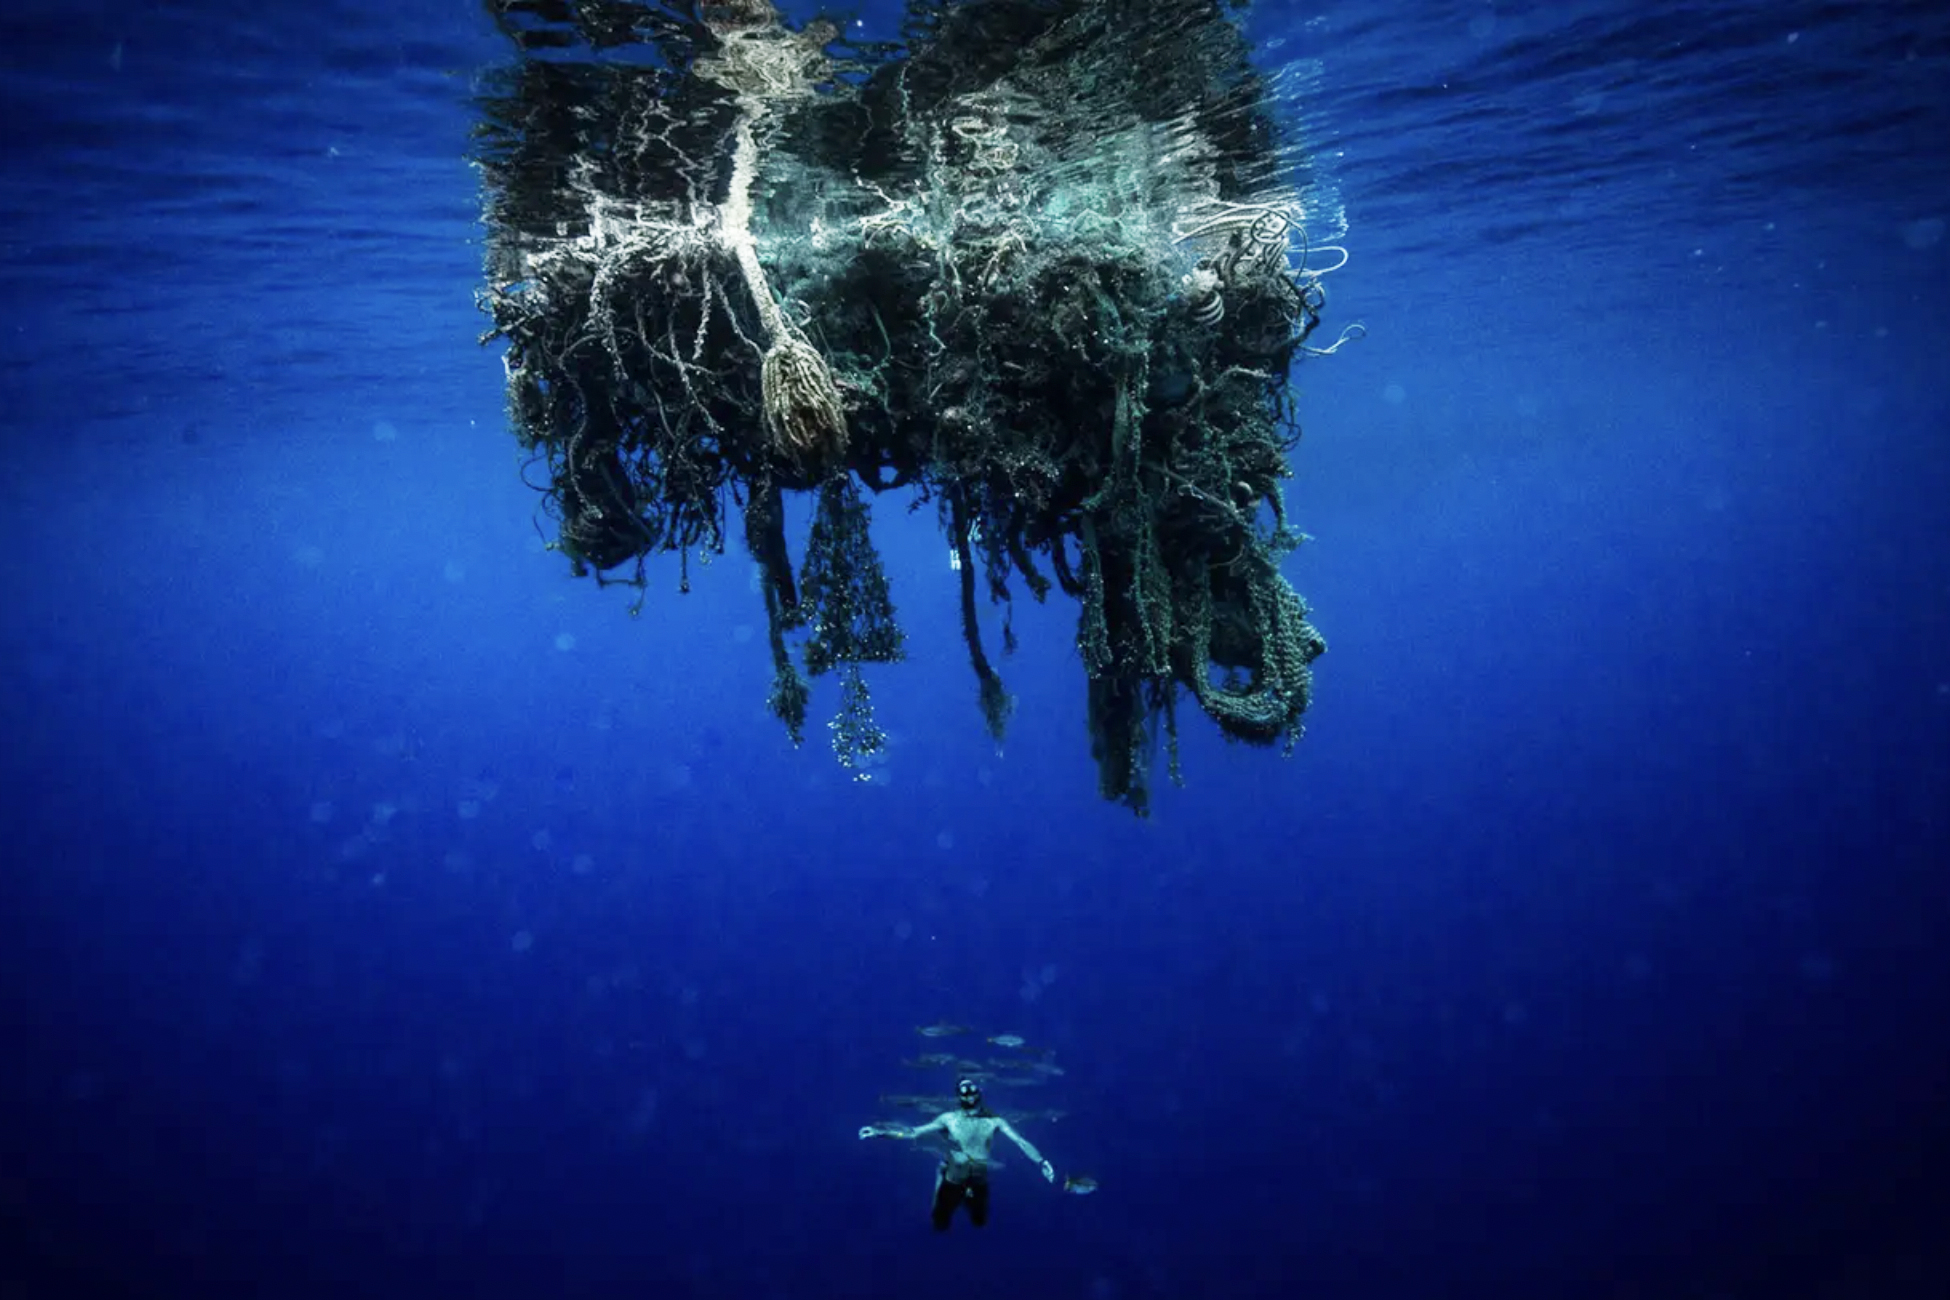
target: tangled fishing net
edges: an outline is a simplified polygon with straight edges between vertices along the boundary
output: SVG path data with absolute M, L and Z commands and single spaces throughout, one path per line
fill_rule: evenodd
M 1144 812 L 1156 737 L 1164 735 L 1177 776 L 1176 705 L 1183 691 L 1231 738 L 1289 746 L 1299 737 L 1321 639 L 1278 565 L 1302 536 L 1289 526 L 1279 489 L 1297 433 L 1287 374 L 1321 320 L 1323 275 L 1344 260 L 1331 213 L 1309 212 L 1301 165 L 1279 150 L 1270 90 L 1216 0 L 911 0 L 900 43 L 848 45 L 832 22 L 790 27 L 767 0 L 710 0 L 694 10 L 628 0 L 488 0 L 520 55 L 483 94 L 479 162 L 485 179 L 486 283 L 480 298 L 504 353 L 511 424 L 545 480 L 554 541 L 577 575 L 644 586 L 647 560 L 672 553 L 685 590 L 691 561 L 742 542 L 758 566 L 776 675 L 769 703 L 796 741 L 804 735 L 812 676 L 839 674 L 842 706 L 829 730 L 842 763 L 861 764 L 884 744 L 861 667 L 901 659 L 904 639 L 870 529 L 870 499 L 890 491 L 935 508 L 958 572 L 962 631 L 987 728 L 1000 738 L 1011 708 L 979 623 L 981 594 L 1001 609 L 1001 647 L 1014 648 L 1008 612 L 1016 591 L 1077 601 L 1091 743 L 1104 796 Z M 796 567 L 786 533 L 786 494 L 812 497 L 812 528 Z

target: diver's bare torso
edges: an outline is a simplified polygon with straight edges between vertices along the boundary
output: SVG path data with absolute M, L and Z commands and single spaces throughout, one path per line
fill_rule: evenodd
M 987 1222 L 991 1146 L 997 1132 L 1009 1137 L 1034 1158 L 1039 1158 L 1029 1144 L 1003 1119 L 979 1107 L 958 1112 L 945 1112 L 916 1132 L 932 1131 L 944 1135 L 947 1149 L 937 1172 L 932 1213 L 935 1230 L 946 1230 L 959 1205 L 967 1204 L 970 1220 L 978 1228 Z
M 930 1127 L 938 1126 L 948 1139 L 949 1147 L 942 1173 L 951 1183 L 987 1176 L 992 1143 L 998 1132 L 1007 1130 L 1006 1122 L 998 1116 L 947 1112 L 938 1117 Z

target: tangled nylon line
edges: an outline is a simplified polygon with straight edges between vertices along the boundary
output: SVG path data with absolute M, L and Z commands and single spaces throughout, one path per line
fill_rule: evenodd
M 1224 250 L 1203 260 L 1183 279 L 1195 318 L 1205 325 L 1215 324 L 1223 317 L 1222 287 L 1236 282 L 1241 267 L 1266 274 L 1289 257 L 1291 236 L 1297 233 L 1300 245 L 1298 265 L 1288 268 L 1296 281 L 1304 316 L 1316 320 L 1325 303 L 1323 277 L 1348 265 L 1349 251 L 1342 245 L 1311 245 L 1295 207 L 1283 204 L 1215 201 L 1216 208 L 1208 207 L 1174 222 L 1172 244 L 1223 235 L 1227 241 Z M 1321 349 L 1303 343 L 1312 324 L 1301 327 L 1301 351 L 1314 356 L 1332 355 L 1348 342 L 1365 334 L 1365 327 L 1355 322 L 1345 327 L 1334 343 Z M 1327 267 L 1309 267 L 1308 258 L 1315 251 L 1340 254 L 1339 260 Z

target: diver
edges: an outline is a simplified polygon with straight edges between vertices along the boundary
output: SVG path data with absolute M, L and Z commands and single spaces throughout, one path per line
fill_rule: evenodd
M 918 1129 L 902 1125 L 865 1125 L 858 1131 L 861 1139 L 879 1136 L 914 1139 L 937 1133 L 946 1135 L 948 1150 L 937 1174 L 932 1207 L 932 1224 L 937 1231 L 948 1230 L 957 1207 L 966 1202 L 971 1223 L 979 1228 L 987 1222 L 989 1194 L 989 1149 L 997 1131 L 1012 1140 L 1031 1161 L 1037 1163 L 1046 1181 L 1055 1182 L 1053 1165 L 1005 1119 L 993 1113 L 984 1104 L 980 1088 L 972 1078 L 962 1078 L 957 1085 L 959 1109 L 943 1113 Z

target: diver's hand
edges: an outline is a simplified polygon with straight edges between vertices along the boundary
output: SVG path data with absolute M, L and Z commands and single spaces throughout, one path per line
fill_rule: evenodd
M 1052 1183 L 1055 1181 L 1055 1171 L 1050 1161 L 1044 1160 L 1041 1164 L 1041 1171 L 1046 1180 Z
M 859 1128 L 858 1137 L 863 1140 L 875 1137 L 907 1137 L 906 1126 L 893 1125 L 867 1124 Z

